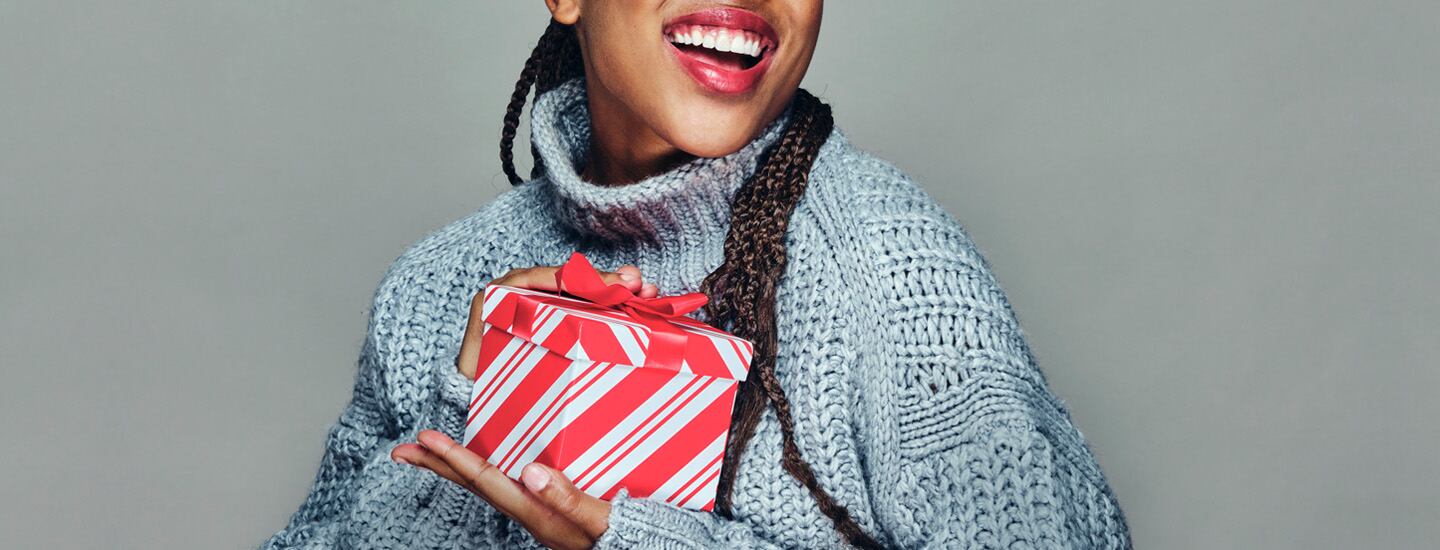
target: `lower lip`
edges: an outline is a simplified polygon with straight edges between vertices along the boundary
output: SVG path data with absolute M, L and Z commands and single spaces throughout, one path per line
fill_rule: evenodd
M 741 94 L 753 89 L 761 77 L 767 70 L 774 52 L 767 52 L 755 66 L 742 70 L 733 70 L 708 64 L 686 54 L 672 43 L 662 38 L 675 57 L 694 80 L 702 86 L 711 91 L 722 94 Z

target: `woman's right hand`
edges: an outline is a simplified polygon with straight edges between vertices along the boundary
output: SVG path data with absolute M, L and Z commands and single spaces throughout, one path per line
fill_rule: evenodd
M 475 453 L 458 444 L 444 433 L 433 430 L 421 430 L 413 442 L 402 443 L 391 450 L 391 459 L 429 469 L 479 496 L 521 524 L 538 540 L 551 548 L 590 548 L 608 528 L 610 504 L 580 491 L 559 471 L 540 465 L 530 465 L 525 468 L 523 484 L 510 479 Z M 472 299 L 467 326 L 455 366 L 468 380 L 475 380 L 483 325 L 483 289 Z M 555 275 L 560 266 L 538 266 L 514 269 L 488 283 L 553 292 L 559 291 Z M 599 272 L 604 284 L 619 284 L 642 298 L 653 298 L 659 294 L 656 286 L 642 281 L 640 270 L 634 265 L 624 265 L 614 272 Z
M 474 380 L 479 359 L 479 346 L 483 328 L 483 301 L 484 293 L 483 289 L 472 298 L 467 327 L 456 363 L 457 369 L 469 379 Z M 486 285 L 496 284 L 552 292 L 562 290 L 557 287 L 555 274 L 560 266 L 537 266 L 533 267 L 513 269 Z M 607 284 L 619 284 L 643 298 L 652 298 L 658 296 L 658 290 L 655 285 L 643 282 L 640 270 L 637 266 L 627 264 L 618 268 L 615 272 L 600 271 L 602 281 Z

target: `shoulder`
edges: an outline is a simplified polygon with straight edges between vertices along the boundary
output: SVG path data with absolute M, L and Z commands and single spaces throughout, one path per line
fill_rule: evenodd
M 536 215 L 535 186 L 529 183 L 507 190 L 470 213 L 429 231 L 410 243 L 388 266 L 374 291 L 367 330 L 369 376 L 376 377 L 397 423 L 409 422 L 433 389 L 427 378 L 440 365 L 449 365 L 464 329 L 471 298 L 523 251 L 522 239 L 509 237 L 532 226 L 543 217 Z
M 831 212 L 832 235 L 845 234 L 846 238 L 831 240 L 850 252 L 840 254 L 865 264 L 853 288 L 881 325 L 882 340 L 867 351 L 881 364 L 871 372 L 897 393 L 892 395 L 902 414 L 931 430 L 929 423 L 941 417 L 970 426 L 983 426 L 982 417 L 995 415 L 1046 424 L 1066 418 L 1063 402 L 1051 394 L 1011 301 L 983 251 L 964 226 L 917 181 L 893 163 L 850 142 L 843 132 L 830 137 L 812 175 L 812 209 Z M 944 412 L 965 411 L 970 414 L 948 414 Z
M 988 271 L 988 263 L 962 223 L 945 209 L 921 183 L 890 161 L 853 142 L 847 134 L 837 127 L 822 148 L 811 174 L 811 182 L 800 206 L 825 210 L 834 223 L 854 230 L 857 242 L 864 245 L 867 253 L 878 253 L 880 260 L 899 260 L 925 254 L 948 256 L 974 263 Z
M 539 184 L 529 182 L 504 191 L 468 214 L 435 228 L 411 242 L 388 266 L 374 292 L 373 299 L 372 330 L 394 331 L 396 326 L 427 326 L 445 320 L 440 316 L 452 314 L 457 302 L 468 304 L 466 293 L 476 291 L 526 253 L 525 242 L 532 242 L 544 229 L 536 227 L 549 219 L 540 211 Z M 380 335 L 382 344 L 398 345 L 404 340 L 390 335 Z
M 409 244 L 387 270 L 386 279 L 404 277 L 441 268 L 476 264 L 519 247 L 507 245 L 520 239 L 508 238 L 512 234 L 534 234 L 536 225 L 549 219 L 542 214 L 541 181 L 536 180 L 508 189 L 470 213 L 430 231 Z
M 829 222 L 832 234 L 844 234 L 844 238 L 833 239 L 870 265 L 870 288 L 875 291 L 874 300 L 892 305 L 911 317 L 924 314 L 938 315 L 950 313 L 974 315 L 982 327 L 1006 334 L 1019 332 L 1014 312 L 984 252 L 961 222 L 944 207 L 917 180 L 891 162 L 851 142 L 848 136 L 838 129 L 833 132 L 818 158 L 803 206 Z

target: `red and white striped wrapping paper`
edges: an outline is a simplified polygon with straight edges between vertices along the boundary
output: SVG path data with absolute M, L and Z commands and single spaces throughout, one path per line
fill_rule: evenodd
M 632 497 L 657 499 L 688 509 L 712 511 L 737 384 L 745 378 L 753 352 L 752 343 L 682 315 L 665 319 L 687 333 L 683 356 L 671 362 L 646 361 L 652 329 L 620 310 L 552 293 L 493 284 L 485 289 L 483 337 L 463 444 L 518 481 L 522 466 L 537 461 L 563 471 L 583 492 L 608 500 L 624 487 Z

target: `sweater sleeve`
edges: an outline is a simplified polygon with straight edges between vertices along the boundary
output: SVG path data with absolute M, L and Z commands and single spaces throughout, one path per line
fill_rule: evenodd
M 981 253 L 957 221 L 917 191 L 910 201 L 869 227 L 868 240 L 878 272 L 874 286 L 885 322 L 861 372 L 878 391 L 863 405 L 874 424 L 863 439 L 871 474 L 873 508 L 886 536 L 895 546 L 934 548 L 1129 548 L 1130 540 L 1124 517 L 1095 459 L 1062 402 L 1050 392 L 1008 300 Z
M 384 386 L 382 359 L 377 348 L 376 325 L 383 323 L 384 305 L 377 300 L 371 311 L 370 326 L 362 345 L 350 400 L 337 419 L 329 427 L 320 464 L 307 497 L 285 526 L 261 546 L 265 548 L 286 548 L 334 544 L 339 535 L 340 521 L 344 517 L 353 497 L 352 483 L 369 458 L 380 446 L 397 435 L 392 412 L 383 401 L 382 390 Z
M 615 550 L 633 548 L 675 549 L 726 548 L 778 549 L 784 547 L 779 543 L 762 537 L 743 522 L 730 520 L 713 513 L 684 509 L 668 503 L 654 500 L 630 498 L 623 488 L 611 501 L 611 510 L 608 529 L 596 542 L 594 550 Z
M 343 546 L 351 509 L 360 495 L 360 479 L 368 467 L 396 468 L 400 475 L 411 475 L 407 467 L 391 466 L 388 452 L 403 439 L 412 441 L 420 428 L 435 428 L 457 439 L 463 430 L 464 410 L 468 400 L 469 381 L 455 369 L 427 368 L 426 361 L 407 355 L 402 343 L 411 336 L 402 301 L 395 293 L 397 269 L 393 267 L 374 295 L 367 332 L 361 347 L 351 398 L 335 422 L 329 427 L 321 460 L 308 495 L 283 528 L 261 544 L 262 548 L 332 547 Z M 431 483 L 397 484 L 418 491 L 434 491 L 442 485 Z

